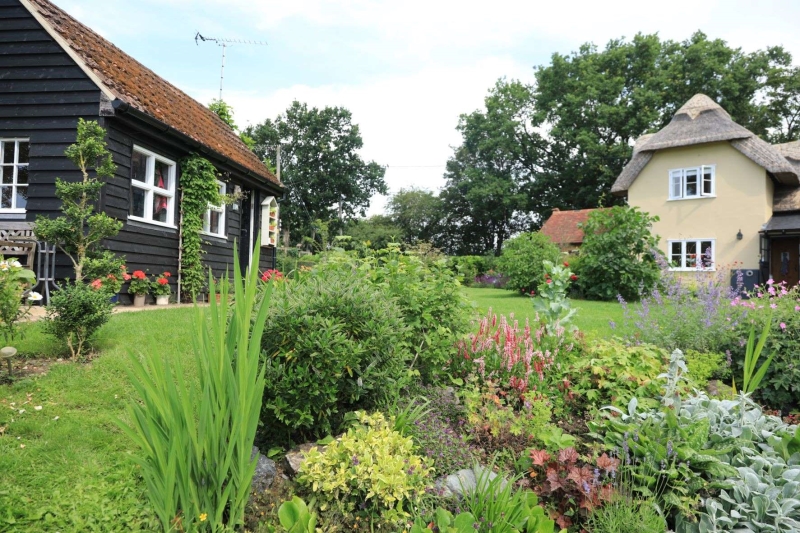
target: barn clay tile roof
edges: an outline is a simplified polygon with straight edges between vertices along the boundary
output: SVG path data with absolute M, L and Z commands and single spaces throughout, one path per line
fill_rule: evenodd
M 562 211 L 558 209 L 554 209 L 551 215 L 541 228 L 541 233 L 550 237 L 553 242 L 557 244 L 578 244 L 582 243 L 584 237 L 584 233 L 578 225 L 587 221 L 589 214 L 598 209 L 570 210 Z
M 215 113 L 174 86 L 47 0 L 28 0 L 26 4 L 36 11 L 68 45 L 114 96 L 137 110 L 158 120 L 203 145 L 223 157 L 251 171 L 262 179 L 280 185 L 279 181 L 258 158 Z

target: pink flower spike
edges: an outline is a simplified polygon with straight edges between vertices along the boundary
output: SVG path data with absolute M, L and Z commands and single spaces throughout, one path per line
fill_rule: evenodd
M 768 284 L 766 285 L 773 285 L 774 281 L 771 277 L 766 283 Z
M 770 303 L 770 308 L 772 309 L 776 309 L 777 307 L 777 305 L 773 303 L 771 305 Z
M 783 322 L 782 321 L 779 325 L 781 329 L 781 330 L 785 330 L 786 328 L 786 324 Z

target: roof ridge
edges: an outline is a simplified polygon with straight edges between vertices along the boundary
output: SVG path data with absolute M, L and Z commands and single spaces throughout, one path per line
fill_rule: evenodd
M 218 115 L 96 32 L 48 0 L 22 0 L 22 4 L 41 22 L 40 17 L 57 33 L 61 41 L 58 45 L 69 47 L 70 55 L 76 54 L 90 72 L 86 73 L 96 82 L 100 81 L 100 89 L 111 94 L 135 109 L 164 123 L 168 126 L 188 136 L 219 155 L 236 163 L 267 180 L 280 185 L 279 181 L 238 136 Z M 170 113 L 170 106 L 184 106 L 183 112 Z M 125 84 L 131 79 L 137 80 L 138 95 L 131 84 Z M 113 73 L 119 71 L 124 77 L 114 79 Z M 195 117 L 183 116 L 188 113 L 196 113 Z M 152 90 L 150 94 L 143 93 L 147 89 Z M 201 124 L 207 120 L 211 124 Z M 93 45 L 102 49 L 93 49 Z M 159 96 L 165 99 L 159 102 Z

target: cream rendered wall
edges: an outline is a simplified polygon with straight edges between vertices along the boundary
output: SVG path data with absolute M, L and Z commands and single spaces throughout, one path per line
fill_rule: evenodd
M 741 268 L 758 269 L 759 251 L 759 231 L 772 215 L 773 185 L 765 170 L 735 149 L 727 141 L 657 151 L 628 190 L 628 203 L 661 218 L 654 226 L 654 233 L 660 236 L 659 247 L 668 254 L 668 240 L 691 239 L 716 239 L 716 264 L 723 268 L 739 261 Z M 716 165 L 715 181 L 716 197 L 669 201 L 669 169 Z M 740 229 L 744 239 L 737 241 L 736 234 Z

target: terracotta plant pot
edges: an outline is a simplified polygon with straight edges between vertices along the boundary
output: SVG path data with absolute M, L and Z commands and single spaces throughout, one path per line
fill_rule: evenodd
M 145 303 L 146 295 L 144 294 L 135 294 L 134 297 L 133 302 L 133 306 L 136 307 L 144 307 Z
M 170 295 L 157 295 L 156 298 L 156 305 L 159 306 L 165 306 L 169 304 L 169 301 Z

